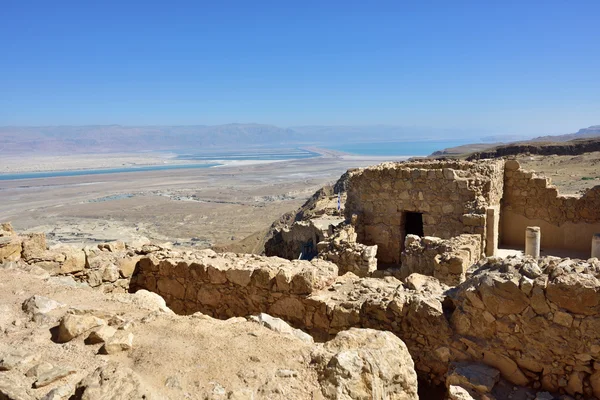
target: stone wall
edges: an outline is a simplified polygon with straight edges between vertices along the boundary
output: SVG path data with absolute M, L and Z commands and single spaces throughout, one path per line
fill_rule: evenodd
M 478 235 L 465 234 L 447 240 L 427 236 L 423 238 L 413 235 L 407 235 L 402 256 L 402 263 L 399 276 L 403 279 L 414 273 L 435 277 L 441 282 L 450 286 L 456 286 L 465 280 L 465 275 L 469 267 L 480 259 L 481 251 L 481 241 Z
M 251 255 L 238 255 L 231 253 L 218 254 L 210 250 L 177 254 L 170 252 L 157 252 L 139 261 L 130 285 L 130 291 L 145 289 L 159 294 L 165 299 L 169 307 L 179 314 L 192 314 L 199 311 L 217 318 L 227 318 L 237 316 L 245 316 L 262 312 L 282 318 L 297 326 L 307 327 L 314 311 L 305 300 L 308 295 L 331 284 L 337 276 L 338 270 L 334 264 L 321 260 L 305 261 L 297 260 L 291 261 L 280 258 Z
M 378 258 L 381 263 L 399 264 L 404 241 L 406 212 L 415 212 L 422 213 L 424 235 L 447 239 L 465 233 L 477 234 L 481 236 L 482 245 L 480 249 L 485 250 L 487 209 L 491 207 L 498 207 L 503 194 L 504 160 L 487 160 L 475 163 L 460 161 L 430 161 L 403 163 L 386 163 L 376 166 L 352 171 L 349 178 L 348 195 L 345 211 L 347 219 L 355 213 L 358 217 L 358 242 L 370 245 L 378 245 Z
M 371 275 L 377 268 L 377 261 L 376 257 L 377 249 L 377 245 L 371 246 L 364 245 L 357 242 L 357 235 L 353 225 L 347 224 L 341 228 L 329 239 L 318 244 L 318 257 L 324 260 L 333 262 L 338 266 L 340 275 L 351 272 L 360 277 L 366 277 Z
M 299 258 L 306 259 L 311 259 L 317 255 L 317 244 L 326 239 L 333 233 L 333 226 L 340 224 L 343 220 L 342 218 L 330 217 L 325 217 L 321 218 L 316 218 L 305 221 L 298 221 L 293 223 L 291 227 L 283 227 L 276 232 L 265 244 L 265 254 L 268 256 L 276 256 L 290 260 L 294 260 Z
M 595 258 L 588 262 L 548 257 L 536 261 L 529 259 L 511 259 L 503 260 L 492 258 L 483 260 L 478 271 L 467 281 L 454 290 L 453 299 L 456 308 L 451 317 L 455 337 L 452 348 L 452 358 L 461 359 L 479 360 L 500 370 L 505 378 L 516 384 L 530 386 L 553 392 L 566 392 L 572 395 L 583 394 L 587 397 L 600 397 L 600 262 Z
M 406 343 L 421 377 L 435 383 L 442 382 L 452 361 L 480 362 L 498 369 L 503 377 L 514 384 L 556 392 L 600 396 L 600 263 L 596 258 L 587 262 L 549 257 L 538 260 L 488 258 L 480 261 L 474 274 L 456 288 L 448 290 L 434 278 L 415 274 L 407 278 L 405 284 L 394 278 L 360 278 L 351 273 L 336 277 L 336 266 L 323 261 L 293 261 L 255 256 L 217 255 L 208 250 L 174 258 L 170 252 L 157 252 L 139 261 L 132 283 L 132 290 L 144 288 L 162 294 L 169 306 L 181 313 L 203 312 L 221 318 L 267 312 L 311 333 L 317 339 L 325 340 L 352 326 L 391 331 Z
M 15 232 L 9 223 L 0 224 L 0 263 L 7 262 L 22 262 L 42 269 L 53 275 L 62 275 L 71 277 L 76 281 L 109 292 L 117 291 L 126 292 L 129 286 L 129 280 L 134 270 L 136 264 L 142 256 L 156 251 L 165 250 L 162 246 L 148 243 L 137 246 L 131 246 L 121 242 L 102 243 L 95 246 L 88 246 L 81 248 L 65 245 L 48 247 L 44 233 L 35 233 L 20 235 Z
M 524 247 L 525 230 L 526 226 L 539 226 L 541 230 L 541 248 L 564 249 L 582 252 L 588 257 L 591 250 L 591 241 L 594 233 L 600 233 L 600 185 L 585 192 L 582 196 L 570 195 L 560 195 L 556 187 L 550 184 L 549 178 L 538 176 L 533 172 L 522 170 L 517 161 L 511 160 L 506 162 L 505 177 L 505 190 L 502 206 L 501 233 L 501 241 L 503 245 Z

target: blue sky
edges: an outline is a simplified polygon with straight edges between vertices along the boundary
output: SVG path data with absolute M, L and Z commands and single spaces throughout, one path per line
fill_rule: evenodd
M 117 124 L 217 124 L 233 122 L 258 122 L 286 126 L 320 124 L 329 125 L 382 124 L 470 129 L 484 133 L 529 134 L 566 133 L 600 122 L 600 1 L 391 1 L 151 1 L 0 1 L 0 125 Z

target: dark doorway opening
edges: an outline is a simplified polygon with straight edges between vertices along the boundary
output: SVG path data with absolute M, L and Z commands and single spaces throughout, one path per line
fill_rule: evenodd
M 423 217 L 422 213 L 412 212 L 406 212 L 405 225 L 405 233 L 406 235 L 410 234 L 415 235 L 422 237 L 424 236 L 423 227 Z

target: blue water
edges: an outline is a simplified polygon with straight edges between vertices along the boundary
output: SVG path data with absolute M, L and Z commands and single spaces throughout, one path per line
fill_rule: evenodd
M 186 169 L 207 168 L 219 165 L 221 164 L 211 163 L 213 164 L 199 164 L 177 165 L 164 165 L 135 167 L 127 167 L 107 169 L 96 169 L 82 170 L 60 171 L 37 172 L 27 173 L 5 174 L 0 174 L 0 181 L 5 180 L 13 180 L 39 178 L 62 177 L 93 175 L 108 174 L 134 172 L 150 171 L 173 170 Z
M 441 141 L 397 142 L 354 143 L 344 144 L 343 145 L 323 146 L 328 149 L 359 155 L 380 156 L 427 156 L 434 152 L 445 148 L 463 145 L 472 142 L 472 140 L 454 140 L 450 141 Z
M 229 160 L 276 160 L 303 159 L 316 157 L 320 154 L 307 150 L 299 149 L 279 149 L 275 150 L 263 149 L 263 150 L 236 152 L 202 153 L 196 154 L 181 154 L 176 158 L 184 160 L 201 160 L 206 161 Z

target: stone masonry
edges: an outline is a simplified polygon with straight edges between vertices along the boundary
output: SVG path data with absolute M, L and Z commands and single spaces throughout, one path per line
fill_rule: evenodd
M 487 258 L 476 264 L 474 274 L 455 288 L 448 290 L 434 278 L 413 274 L 407 278 L 405 284 L 394 278 L 360 278 L 351 273 L 338 277 L 334 264 L 318 260 L 311 263 L 256 256 L 218 255 L 204 251 L 183 258 L 164 252 L 153 253 L 139 262 L 131 286 L 132 290 L 144 288 L 155 291 L 165 297 L 169 306 L 184 313 L 200 311 L 222 318 L 265 312 L 281 318 L 323 340 L 351 327 L 360 327 L 391 331 L 406 343 L 421 377 L 433 382 L 443 382 L 452 362 L 479 362 L 497 369 L 505 379 L 517 385 L 587 397 L 600 396 L 600 302 L 600 262 L 596 259 L 581 261 L 548 257 L 539 260 L 514 258 Z
M 481 251 L 480 247 L 481 241 L 478 235 L 465 234 L 446 240 L 428 236 L 421 238 L 414 235 L 407 235 L 402 256 L 402 264 L 400 270 L 400 278 L 404 279 L 414 273 L 435 277 L 441 282 L 450 286 L 456 286 L 465 280 L 467 270 L 480 259 Z
M 477 234 L 481 236 L 481 249 L 486 250 L 487 229 L 493 229 L 493 226 L 487 226 L 488 208 L 498 213 L 504 185 L 504 160 L 487 160 L 475 163 L 462 161 L 426 161 L 403 163 L 386 163 L 350 172 L 348 195 L 345 211 L 347 219 L 354 214 L 358 216 L 357 232 L 359 242 L 368 245 L 378 244 L 377 258 L 381 263 L 400 264 L 400 258 L 406 233 L 406 220 L 407 212 L 421 213 L 423 235 L 449 239 L 464 233 Z

